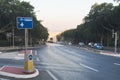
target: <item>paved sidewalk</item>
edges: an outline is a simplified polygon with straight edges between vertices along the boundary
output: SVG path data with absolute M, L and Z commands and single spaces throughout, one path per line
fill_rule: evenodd
M 76 45 L 72 47 L 82 48 L 80 49 L 82 49 L 91 51 L 96 53 L 100 53 L 100 54 L 109 56 L 120 57 L 120 48 L 118 48 L 118 52 L 116 53 L 114 53 L 114 49 L 112 48 L 107 48 L 103 50 L 96 49 L 86 46 L 83 47 L 77 46 Z
M 88 47 L 87 47 L 83 49 L 91 50 L 91 51 L 99 53 L 105 55 L 109 56 L 120 57 L 120 52 L 114 53 L 114 51 L 113 50 L 109 51 L 111 50 L 101 50 Z
M 25 48 L 25 47 L 21 47 L 17 46 L 13 47 L 14 46 L 9 46 L 7 47 L 0 47 L 0 52 L 5 52 L 14 51 L 18 51 L 26 49 Z M 36 49 L 40 47 L 41 46 L 37 46 L 33 47 L 27 47 L 29 49 Z
M 22 47 L 17 47 L 10 46 L 6 47 L 0 47 L 0 51 L 7 51 L 11 50 L 20 49 Z

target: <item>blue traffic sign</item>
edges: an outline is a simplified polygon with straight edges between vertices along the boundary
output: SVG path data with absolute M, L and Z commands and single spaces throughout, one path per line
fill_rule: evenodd
M 32 60 L 32 55 L 29 55 L 29 60 Z
M 33 27 L 33 22 L 31 17 L 17 17 L 17 28 L 19 29 L 23 29 L 27 28 L 28 29 L 32 29 Z

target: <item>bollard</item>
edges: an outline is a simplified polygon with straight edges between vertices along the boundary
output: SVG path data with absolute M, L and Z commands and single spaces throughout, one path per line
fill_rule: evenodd
M 24 72 L 30 74 L 28 73 L 33 73 L 34 72 L 33 59 L 32 50 L 27 50 L 26 52 L 25 50 L 24 59 Z

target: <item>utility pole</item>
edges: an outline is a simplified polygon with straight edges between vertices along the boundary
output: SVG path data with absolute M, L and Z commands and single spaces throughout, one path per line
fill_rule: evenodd
M 117 32 L 113 33 L 115 34 L 115 53 L 117 53 L 117 44 L 118 36 Z
M 14 47 L 14 26 L 12 30 L 13 38 L 13 49 Z
M 116 31 L 115 33 L 113 29 L 112 32 L 112 37 L 114 38 L 115 36 L 114 48 L 114 53 L 117 53 L 117 45 L 118 37 L 118 33 Z

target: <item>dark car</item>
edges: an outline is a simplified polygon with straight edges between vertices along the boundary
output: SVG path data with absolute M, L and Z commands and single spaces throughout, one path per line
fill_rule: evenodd
M 95 43 L 94 46 L 94 48 L 102 50 L 103 49 L 103 45 L 100 43 Z

